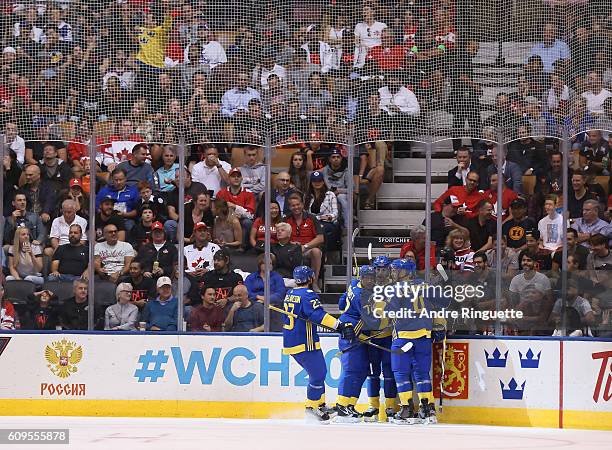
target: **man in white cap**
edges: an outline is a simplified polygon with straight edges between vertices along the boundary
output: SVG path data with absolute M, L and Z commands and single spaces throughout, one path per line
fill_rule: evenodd
M 158 295 L 153 301 L 149 301 L 145 306 L 141 320 L 146 322 L 146 329 L 153 331 L 177 331 L 178 303 L 178 299 L 172 293 L 172 283 L 170 277 L 163 276 L 158 279 L 156 284 Z

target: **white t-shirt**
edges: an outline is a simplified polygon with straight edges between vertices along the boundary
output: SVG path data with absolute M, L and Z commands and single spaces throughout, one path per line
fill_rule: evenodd
M 205 160 L 194 164 L 192 171 L 192 177 L 193 181 L 199 182 L 205 185 L 208 190 L 214 191 L 213 198 L 216 194 L 221 188 L 225 187 L 225 183 L 223 181 L 216 166 L 211 168 L 207 166 Z M 218 160 L 223 169 L 228 173 L 231 169 L 231 165 L 224 161 Z
M 509 288 L 510 292 L 521 294 L 525 287 L 529 285 L 535 285 L 541 292 L 546 292 L 551 290 L 551 284 L 549 278 L 543 274 L 539 272 L 535 272 L 535 276 L 527 281 L 523 272 L 517 275 L 511 280 Z
M 587 105 L 587 109 L 592 113 L 600 114 L 604 114 L 603 105 L 604 101 L 608 98 L 612 96 L 611 92 L 604 88 L 597 94 L 595 94 L 591 91 L 586 91 L 581 95 L 586 99 Z
M 24 139 L 17 135 L 14 140 L 10 145 L 10 149 L 14 151 L 16 155 L 16 158 L 19 163 L 23 165 L 25 162 L 25 143 Z
M 356 41 L 354 63 L 354 67 L 364 67 L 368 49 L 382 44 L 382 31 L 387 28 L 387 24 L 376 21 L 370 27 L 364 22 L 358 23 L 355 27 L 354 33 L 356 37 Z
M 99 256 L 101 260 L 103 267 L 108 274 L 116 273 L 124 269 L 125 265 L 125 257 L 136 256 L 133 248 L 128 242 L 119 241 L 113 246 L 111 246 L 106 242 L 96 243 L 94 249 L 94 256 Z
M 561 235 L 562 237 L 563 218 L 561 214 L 556 214 L 556 218 L 552 219 L 547 215 L 538 222 L 538 227 L 544 248 L 554 251 L 562 244 Z
M 269 70 L 263 67 L 259 68 L 259 78 L 254 79 L 254 83 L 259 85 L 265 90 L 269 89 L 268 83 L 268 79 L 271 75 L 275 75 L 280 79 L 281 85 L 285 80 L 287 75 L 285 67 L 275 64 L 273 68 Z
M 74 220 L 69 224 L 65 220 L 63 215 L 53 220 L 50 233 L 50 237 L 59 239 L 59 245 L 69 244 L 69 229 L 73 224 L 77 224 L 81 226 L 82 234 L 81 240 L 87 241 L 87 220 L 80 216 L 76 215 Z
M 189 245 L 184 248 L 184 254 L 186 259 L 185 272 L 190 273 L 203 268 L 208 268 L 208 270 L 214 270 L 213 257 L 216 252 L 220 250 L 219 246 L 210 242 L 201 249 L 196 248 L 194 244 Z

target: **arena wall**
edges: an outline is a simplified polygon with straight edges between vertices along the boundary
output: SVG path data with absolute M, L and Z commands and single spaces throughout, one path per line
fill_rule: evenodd
M 307 377 L 291 358 L 281 353 L 282 340 L 279 335 L 219 334 L 207 335 L 146 334 L 142 333 L 106 335 L 91 333 L 56 334 L 19 332 L 0 334 L 0 398 L 3 405 L 0 415 L 80 415 L 84 416 L 294 418 L 302 415 Z M 612 429 L 612 340 L 592 339 L 582 340 L 555 338 L 497 338 L 488 336 L 449 340 L 447 344 L 442 422 L 570 428 Z M 337 352 L 337 338 L 324 336 L 321 345 L 330 369 L 326 380 L 328 404 L 335 400 L 340 368 Z M 434 354 L 434 383 L 439 387 L 439 365 Z M 360 403 L 368 402 L 364 390 Z

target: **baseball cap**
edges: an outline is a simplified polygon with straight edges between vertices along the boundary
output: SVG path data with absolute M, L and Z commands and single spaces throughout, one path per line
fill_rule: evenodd
M 342 154 L 339 148 L 335 147 L 331 149 L 331 155 L 338 155 L 342 156 Z
M 4 54 L 9 53 L 16 54 L 16 49 L 13 47 L 8 46 L 4 48 L 2 53 Z
M 510 203 L 510 208 L 523 208 L 527 207 L 527 204 L 525 200 L 521 198 L 517 198 Z
M 322 173 L 318 171 L 313 171 L 310 177 L 311 182 L 312 181 L 323 181 L 324 179 L 324 178 Z
M 525 234 L 526 236 L 530 236 L 537 240 L 540 239 L 540 234 L 539 230 L 535 229 L 529 229 L 531 230 L 526 230 Z
M 78 186 L 82 188 L 82 182 L 81 180 L 77 178 L 74 178 L 70 180 L 69 185 L 71 187 Z
M 213 256 L 213 260 L 216 260 L 225 259 L 229 258 L 229 254 L 223 250 L 218 250 Z
M 114 203 L 116 202 L 116 199 L 109 195 L 106 195 L 106 196 L 102 198 L 101 203 L 103 203 L 107 201 L 110 201 Z
M 162 223 L 158 221 L 156 221 L 152 223 L 151 227 L 151 231 L 158 230 L 160 230 L 164 231 L 164 227 Z
M 242 176 L 241 172 L 239 168 L 232 168 L 229 172 L 229 174 L 227 175 L 231 176 L 237 174 L 241 176 Z
M 194 230 L 204 229 L 205 230 L 207 229 L 207 225 L 203 222 L 199 222 L 194 225 Z
M 172 285 L 171 279 L 170 278 L 166 276 L 161 276 L 157 281 L 157 285 L 156 283 L 157 288 L 159 288 L 166 285 Z

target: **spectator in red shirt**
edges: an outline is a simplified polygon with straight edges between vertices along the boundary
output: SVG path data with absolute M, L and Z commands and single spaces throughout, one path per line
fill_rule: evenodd
M 251 246 L 259 253 L 264 251 L 265 235 L 265 212 L 263 207 L 258 208 L 259 213 L 252 226 L 249 238 Z M 276 224 L 282 221 L 280 206 L 275 200 L 271 200 L 270 205 L 270 217 L 271 215 L 270 224 L 270 245 L 277 243 L 276 230 Z M 264 204 L 263 199 L 261 204 Z
M 485 198 L 485 195 L 477 189 L 480 179 L 478 172 L 470 171 L 466 177 L 466 186 L 452 186 L 439 197 L 434 203 L 434 207 L 435 211 L 440 212 L 442 209 L 443 203 L 446 198 L 451 196 L 452 201 L 454 196 L 458 202 L 463 205 L 457 209 L 457 214 L 461 215 L 465 215 L 466 218 L 471 218 L 477 216 L 478 212 L 477 206 L 480 201 Z
M 493 213 L 492 217 L 496 218 L 499 207 L 497 203 L 498 177 L 497 172 L 490 175 L 490 188 L 484 192 L 484 196 L 490 201 L 493 206 Z M 506 220 L 508 216 L 508 209 L 511 203 L 514 199 L 518 198 L 518 194 L 511 189 L 507 187 L 505 183 L 502 186 L 502 203 L 501 207 L 502 213 L 502 221 Z
M 288 199 L 291 213 L 285 220 L 292 228 L 292 242 L 301 245 L 303 254 L 305 259 L 309 260 L 309 264 L 313 269 L 315 273 L 315 281 L 313 284 L 313 290 L 319 293 L 318 279 L 322 261 L 322 252 L 320 247 L 324 244 L 324 233 L 321 225 L 314 215 L 305 212 L 303 200 L 300 194 L 294 193 Z
M 422 225 L 414 227 L 411 231 L 411 240 L 402 246 L 400 253 L 400 258 L 404 258 L 408 252 L 412 252 L 416 258 L 417 270 L 425 270 L 425 248 L 426 228 Z M 433 240 L 430 244 L 430 268 L 434 268 L 436 265 L 436 246 Z
M 406 54 L 406 48 L 402 45 L 394 45 L 394 37 L 392 33 L 389 29 L 384 29 L 381 36 L 382 44 L 369 49 L 367 59 L 375 61 L 375 62 L 379 70 L 383 72 L 400 69 L 403 67 Z
M 201 291 L 202 304 L 193 309 L 190 314 L 189 319 L 190 330 L 194 332 L 219 332 L 223 331 L 223 324 L 227 314 L 226 312 L 227 308 L 220 305 L 215 298 L 215 288 L 211 287 L 204 287 Z
M 254 194 L 248 191 L 242 187 L 242 174 L 239 168 L 234 168 L 229 171 L 229 186 L 221 190 L 217 193 L 217 198 L 227 201 L 229 208 L 234 210 L 234 214 L 240 221 L 243 232 L 243 241 L 245 248 L 250 248 L 249 238 L 254 216 L 256 205 L 256 200 Z

